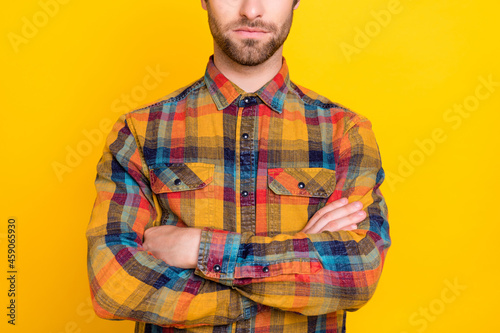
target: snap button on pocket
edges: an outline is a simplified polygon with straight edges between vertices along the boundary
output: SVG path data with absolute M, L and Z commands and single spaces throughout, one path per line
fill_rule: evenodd
M 181 184 L 181 180 L 179 179 L 175 179 L 174 184 L 174 185 L 179 186 Z
M 299 190 L 300 189 L 304 189 L 305 188 L 305 184 L 302 182 L 301 181 L 298 185 Z

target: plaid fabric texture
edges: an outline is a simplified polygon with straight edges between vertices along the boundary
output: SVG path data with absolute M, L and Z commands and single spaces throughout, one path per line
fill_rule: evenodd
M 366 118 L 291 82 L 285 59 L 279 73 L 256 93 L 245 93 L 218 71 L 211 57 L 204 77 L 148 106 L 121 116 L 108 137 L 103 155 L 97 167 L 97 197 L 87 231 L 89 281 L 95 311 L 102 318 L 136 320 L 136 332 L 345 332 L 346 312 L 358 309 L 370 299 L 376 288 L 390 242 L 386 203 L 379 189 L 384 177 L 379 151 L 369 122 Z M 189 270 L 169 266 L 142 249 L 144 230 L 156 225 L 173 225 L 203 229 L 197 268 Z M 357 230 L 306 234 L 300 232 L 315 212 L 326 204 L 342 197 L 363 202 L 367 216 Z

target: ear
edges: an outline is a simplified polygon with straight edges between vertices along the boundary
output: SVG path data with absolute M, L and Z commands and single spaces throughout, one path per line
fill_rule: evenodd
M 206 10 L 207 10 L 207 7 L 206 0 L 201 0 L 201 4 L 203 9 Z
M 300 0 L 298 1 L 297 2 L 294 7 L 293 10 L 299 9 L 298 8 L 300 4 Z

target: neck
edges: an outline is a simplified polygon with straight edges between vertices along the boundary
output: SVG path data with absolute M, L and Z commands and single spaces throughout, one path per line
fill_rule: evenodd
M 245 66 L 237 63 L 230 59 L 214 42 L 214 63 L 218 70 L 228 79 L 246 92 L 252 93 L 258 90 L 268 82 L 273 79 L 280 70 L 282 66 L 282 56 L 283 46 L 270 58 L 262 64 L 255 66 Z

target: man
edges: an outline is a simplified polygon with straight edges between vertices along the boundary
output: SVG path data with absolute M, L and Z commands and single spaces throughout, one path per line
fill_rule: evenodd
M 210 59 L 204 77 L 148 106 L 120 117 L 108 138 L 103 156 L 98 165 L 96 184 L 98 194 L 87 233 L 90 287 L 95 311 L 102 318 L 135 320 L 137 332 L 345 332 L 346 311 L 358 310 L 374 293 L 390 243 L 386 205 L 379 189 L 384 177 L 377 145 L 368 119 L 291 82 L 282 52 L 299 0 L 202 0 L 202 7 L 208 11 L 209 23 L 214 40 L 214 55 Z

